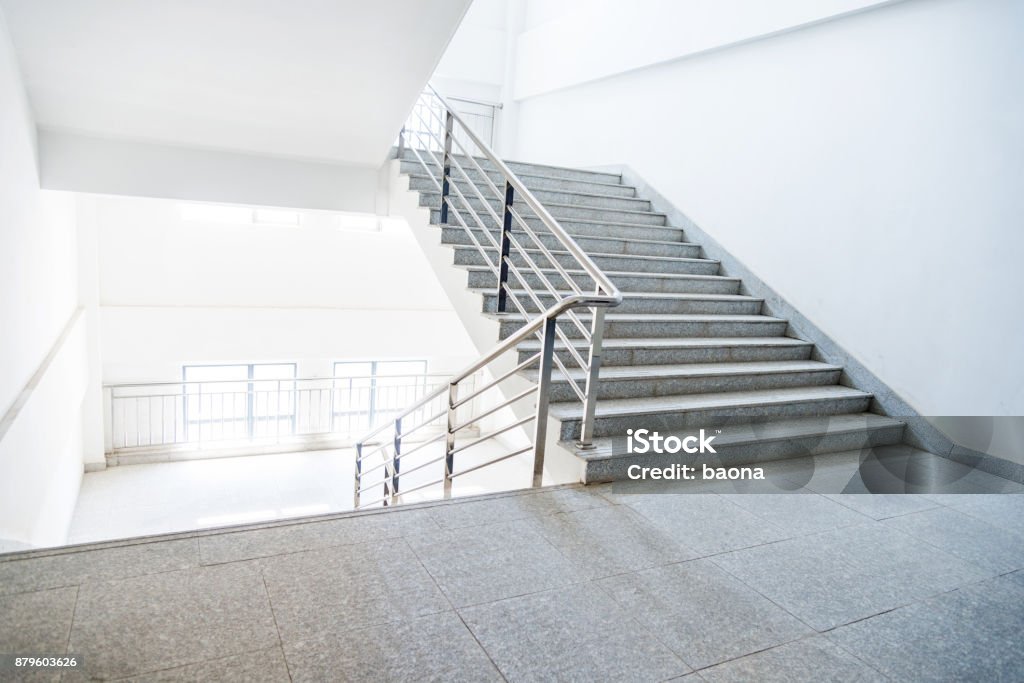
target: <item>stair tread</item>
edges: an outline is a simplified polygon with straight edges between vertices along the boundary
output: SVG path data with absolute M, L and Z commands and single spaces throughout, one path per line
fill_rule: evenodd
M 898 426 L 904 423 L 892 418 L 872 413 L 851 413 L 842 415 L 775 419 L 742 425 L 730 425 L 723 429 L 723 433 L 715 435 L 716 445 L 735 445 L 785 440 L 821 434 L 831 434 L 862 431 Z M 623 435 L 607 437 L 598 437 L 593 439 L 594 448 L 586 451 L 577 450 L 570 442 L 562 442 L 579 457 L 586 460 L 596 460 L 612 458 L 632 458 L 637 456 L 621 450 Z M 666 437 L 673 435 L 681 437 L 696 433 L 697 430 L 675 430 L 660 432 Z
M 639 255 L 616 253 L 594 252 L 586 252 L 589 257 L 633 259 L 648 261 L 660 261 L 683 262 L 689 263 L 696 262 L 717 262 L 712 259 L 707 259 L 696 257 L 688 257 L 653 255 Z M 477 248 L 473 245 L 451 245 L 454 249 L 477 252 Z M 560 250 L 549 249 L 548 251 L 554 255 L 570 255 L 571 252 Z M 530 254 L 544 254 L 543 250 L 528 248 L 525 250 Z M 675 244 L 681 244 L 687 246 L 697 246 L 691 244 L 679 242 Z
M 750 302 L 764 301 L 761 298 L 737 294 L 697 293 L 677 292 L 641 292 L 631 291 L 622 293 L 624 299 L 653 299 L 676 300 L 707 301 L 727 301 Z M 495 288 L 470 288 L 470 291 L 486 295 L 496 295 Z M 556 295 L 560 298 L 571 296 L 573 292 L 565 291 L 559 291 Z M 549 298 L 553 297 L 549 291 L 535 292 L 539 296 Z M 514 288 L 510 291 L 516 294 L 526 294 L 527 290 Z
M 613 417 L 665 412 L 681 412 L 713 408 L 735 408 L 760 405 L 794 403 L 811 400 L 828 400 L 858 398 L 870 398 L 872 394 L 841 385 L 801 387 L 760 390 L 750 390 L 622 399 L 604 399 L 597 402 L 596 417 Z M 560 419 L 579 419 L 582 414 L 582 406 L 578 401 L 550 403 L 550 415 Z
M 704 363 L 619 366 L 603 366 L 600 370 L 601 379 L 700 377 L 752 374 L 771 374 L 795 372 L 832 372 L 843 369 L 839 366 L 814 360 L 786 360 L 780 361 L 720 362 Z M 569 368 L 569 374 L 575 379 L 583 379 L 587 375 L 582 368 Z M 552 374 L 552 381 L 566 382 L 564 375 L 561 371 Z M 529 375 L 537 374 L 534 371 L 524 371 Z
M 557 209 L 565 208 L 572 209 L 585 209 L 597 211 L 606 211 L 620 213 L 626 213 L 652 215 L 667 217 L 666 213 L 655 211 L 643 211 L 632 209 L 602 207 L 583 204 L 569 204 L 557 202 L 544 202 L 544 207 L 548 209 L 550 213 L 555 214 Z M 433 190 L 414 190 L 421 195 L 433 195 L 440 196 L 441 192 L 435 189 Z M 495 197 L 492 201 L 501 202 L 500 198 Z M 469 199 L 474 199 L 474 197 L 466 197 Z M 462 207 L 456 206 L 456 210 Z M 480 198 L 475 198 L 478 202 Z
M 639 349 L 696 348 L 726 346 L 814 346 L 811 342 L 789 337 L 731 337 L 631 338 L 606 338 L 603 343 L 604 349 L 635 348 Z M 526 351 L 539 350 L 541 342 L 537 340 L 528 340 L 517 347 Z M 586 339 L 573 339 L 573 346 L 583 348 L 590 345 Z M 560 339 L 555 342 L 555 349 L 565 349 L 564 342 Z
M 679 246 L 699 247 L 699 244 L 685 241 L 671 240 L 640 239 L 622 236 L 599 236 L 574 234 L 570 233 L 572 237 L 577 239 L 594 240 L 600 240 L 649 244 L 656 245 Z M 478 227 L 471 226 L 471 231 L 481 233 L 485 231 Z M 462 226 L 454 225 L 448 227 L 462 229 Z M 663 228 L 666 226 L 650 226 L 657 228 Z M 470 245 L 451 245 L 454 246 L 472 246 Z M 612 255 L 623 255 L 614 252 Z M 494 231 L 497 232 L 497 226 Z M 540 233 L 543 235 L 549 233 Z
M 787 322 L 783 319 L 759 314 L 694 314 L 660 313 L 614 313 L 610 312 L 605 315 L 606 321 L 629 321 L 700 322 L 767 322 L 774 323 Z M 523 316 L 518 313 L 509 313 L 501 315 L 486 313 L 487 316 L 500 320 L 524 320 Z M 582 320 L 590 320 L 590 313 L 577 313 L 578 317 Z
M 683 228 L 676 226 L 626 222 L 622 221 L 596 220 L 585 218 L 560 217 L 559 222 L 565 224 L 572 224 L 570 223 L 604 226 L 609 227 L 620 227 L 628 229 L 641 229 L 668 230 L 682 232 Z M 449 222 L 449 227 L 463 227 L 456 221 Z M 423 206 L 423 208 L 428 208 L 432 211 L 440 211 L 436 206 Z M 567 230 L 572 236 L 587 236 L 578 234 Z M 525 219 L 539 220 L 532 216 L 524 216 Z M 440 225 L 435 222 L 434 225 Z
M 738 281 L 739 278 L 729 276 L 705 274 L 648 272 L 620 271 L 603 270 L 604 274 L 614 281 L 616 276 L 633 278 L 638 277 L 688 279 L 712 279 Z M 490 267 L 481 265 L 454 264 L 459 267 L 467 270 L 493 272 Z M 565 272 L 571 275 L 586 275 L 586 271 L 566 268 Z M 550 273 L 555 274 L 561 272 L 553 268 L 540 268 L 542 272 L 546 274 Z M 697 261 L 718 263 L 718 261 L 711 259 L 691 259 Z
M 524 181 L 527 187 L 532 193 L 541 192 L 555 192 L 585 196 L 619 199 L 638 202 L 648 202 L 650 200 L 634 196 L 632 197 L 579 190 L 562 188 L 531 187 L 529 183 Z M 572 182 L 597 185 L 604 185 L 610 187 L 627 187 L 635 190 L 635 187 L 620 184 L 562 178 L 555 176 L 536 174 L 522 174 L 527 176 L 567 182 Z M 453 168 L 452 173 L 453 182 L 464 185 L 465 179 Z M 431 181 L 432 177 L 424 173 L 414 173 L 406 174 L 411 177 Z M 438 193 L 436 187 L 431 190 L 418 190 L 422 192 Z M 494 196 L 495 201 L 502 198 Z M 502 185 L 495 183 L 500 189 Z

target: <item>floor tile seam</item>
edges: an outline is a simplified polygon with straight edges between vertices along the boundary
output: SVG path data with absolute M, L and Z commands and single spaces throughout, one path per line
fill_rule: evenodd
M 75 586 L 75 595 L 73 605 L 71 618 L 69 622 L 65 644 L 64 653 L 65 655 L 69 654 L 71 639 L 74 627 L 75 619 L 77 612 L 80 590 L 80 586 Z
M 209 565 L 191 564 L 185 567 L 178 567 L 147 572 L 129 574 L 122 576 L 115 576 L 99 578 L 91 577 L 75 582 L 37 588 L 9 593 L 0 593 L 0 598 L 4 597 L 28 594 L 74 587 L 79 589 L 90 586 L 104 583 L 119 582 L 130 580 L 198 569 L 208 566 L 221 566 L 219 565 Z M 252 560 L 240 560 L 236 562 L 243 562 Z
M 798 642 L 815 638 L 822 635 L 811 628 L 811 633 L 807 633 L 778 643 L 760 648 L 741 655 L 732 656 L 720 661 L 710 664 L 704 666 L 693 670 L 696 674 L 716 667 L 725 664 L 773 650 L 788 645 Z
M 284 659 L 283 651 L 279 645 L 267 647 L 256 648 L 230 654 L 220 655 L 215 657 L 192 661 L 184 663 L 136 672 L 125 676 L 120 676 L 115 678 L 105 679 L 113 683 L 135 679 L 142 676 L 169 671 L 186 667 L 216 662 L 229 659 L 235 657 L 244 656 L 275 649 L 282 651 L 282 659 Z
M 259 572 L 261 582 L 266 600 L 266 603 L 271 615 L 277 637 L 277 646 L 281 651 L 282 660 L 284 661 L 290 682 L 293 678 L 287 657 L 284 652 L 283 636 L 282 637 L 275 610 L 266 581 L 264 567 L 260 562 L 255 565 Z
M 861 512 L 863 514 L 875 522 L 879 522 L 921 512 L 925 512 L 943 508 L 937 503 L 932 503 L 932 507 L 928 507 L 916 510 L 911 510 L 876 518 Z M 861 494 L 843 493 L 841 492 L 837 494 L 827 494 L 819 493 L 819 494 L 846 508 L 856 512 L 860 512 L 846 504 L 840 499 L 828 498 L 829 495 L 844 496 L 854 496 L 858 495 L 862 496 L 891 495 L 916 495 L 914 494 L 872 494 L 874 493 Z
M 10 563 L 54 557 L 82 554 L 163 543 L 169 543 L 198 537 L 196 529 L 179 532 L 172 532 L 161 534 L 153 534 L 122 539 L 110 539 L 71 545 L 57 546 L 24 550 L 7 553 L 0 553 L 0 567 Z
M 981 579 L 993 578 L 991 572 L 998 571 L 980 565 L 975 561 L 966 559 L 954 554 L 950 551 L 924 538 L 903 530 L 889 527 L 889 525 L 881 525 L 888 530 L 904 537 L 911 542 L 922 544 L 928 548 L 943 555 L 949 559 L 966 564 L 980 572 L 990 575 Z M 1000 530 L 1004 530 L 999 527 L 989 524 L 993 529 Z M 1024 568 L 1023 564 L 1016 569 Z

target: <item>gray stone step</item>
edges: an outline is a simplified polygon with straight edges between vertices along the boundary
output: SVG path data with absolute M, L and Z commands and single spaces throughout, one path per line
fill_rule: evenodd
M 600 182 L 571 179 L 536 173 L 526 174 L 517 174 L 531 191 L 540 190 L 555 190 L 587 193 L 626 197 L 636 197 L 636 188 L 616 182 Z M 403 161 L 401 167 L 402 174 L 430 178 L 418 162 Z M 504 177 L 498 171 L 490 171 L 486 175 L 497 188 L 504 188 Z M 474 183 L 485 185 L 482 175 L 475 168 L 464 166 L 465 170 Z M 461 182 L 465 182 L 465 177 L 453 167 L 452 174 Z M 439 170 L 432 166 L 431 173 L 439 173 Z
M 643 224 L 604 219 L 565 218 L 556 216 L 557 221 L 565 231 L 574 236 L 613 237 L 631 239 L 674 241 L 684 241 L 683 229 L 671 226 Z M 532 229 L 545 229 L 544 224 L 537 218 L 531 215 L 523 217 Z M 440 211 L 436 208 L 431 208 L 431 222 L 435 225 L 440 225 Z M 480 228 L 472 217 L 466 214 L 463 218 L 468 226 L 474 229 Z M 490 225 L 493 219 L 489 214 L 479 214 L 485 225 Z M 453 215 L 450 219 L 450 226 L 463 227 Z
M 648 200 L 632 197 L 625 197 L 600 193 L 564 190 L 535 189 L 529 188 L 535 197 L 546 206 L 550 204 L 561 204 L 649 212 L 652 206 Z M 438 192 L 432 179 L 425 176 L 410 176 L 410 189 L 422 192 Z M 479 198 L 479 194 L 462 178 L 453 181 L 454 186 L 458 188 L 466 198 Z M 504 187 L 498 185 L 497 189 L 503 194 L 497 196 L 489 186 L 483 185 L 478 188 L 483 197 L 500 201 L 504 198 Z M 455 194 L 454 188 L 451 192 Z
M 616 313 L 703 313 L 755 315 L 761 313 L 762 299 L 742 295 L 728 294 L 649 293 L 637 292 L 626 292 L 620 305 L 615 308 Z M 541 312 L 555 303 L 556 297 L 549 292 L 534 292 L 541 305 L 539 309 L 524 289 L 514 288 L 514 293 L 530 312 Z M 484 297 L 483 311 L 489 313 L 496 312 L 497 296 L 495 289 L 473 289 Z M 564 299 L 572 294 L 568 291 L 558 292 L 558 299 Z
M 603 343 L 602 366 L 656 365 L 663 364 L 808 360 L 814 347 L 810 342 L 786 337 L 705 337 L 701 338 L 642 338 L 608 339 Z M 518 345 L 519 363 L 523 362 L 540 349 L 540 341 L 528 341 Z M 559 339 L 555 345 L 555 352 L 564 363 L 575 362 L 563 343 Z M 585 358 L 588 347 L 586 340 L 578 339 L 572 343 L 578 354 Z
M 698 337 L 783 336 L 787 327 L 787 322 L 781 319 L 758 315 L 653 314 L 609 313 L 605 315 L 605 338 L 653 337 Z M 506 338 L 522 327 L 525 321 L 519 313 L 510 313 L 502 315 L 485 314 L 500 320 L 500 338 Z M 568 338 L 578 338 L 583 335 L 578 326 L 564 316 L 559 318 L 559 326 Z M 579 313 L 579 318 L 589 330 L 590 318 L 588 313 Z
M 625 434 L 627 429 L 645 428 L 667 433 L 674 429 L 723 429 L 726 425 L 748 423 L 753 419 L 782 419 L 863 413 L 868 410 L 873 395 L 849 387 L 834 385 L 776 389 L 606 400 L 597 402 L 595 417 L 595 437 Z M 550 404 L 550 414 L 561 421 L 560 441 L 579 438 L 583 405 L 575 401 Z
M 719 271 L 719 262 L 708 259 L 680 257 L 646 256 L 615 254 L 587 253 L 597 267 L 606 272 L 660 273 L 688 273 L 713 274 Z M 464 266 L 485 266 L 495 262 L 498 256 L 496 250 L 483 254 L 475 246 L 454 246 L 454 264 Z M 528 249 L 525 255 L 517 250 L 513 250 L 510 255 L 513 264 L 520 267 L 527 267 L 526 255 L 542 270 L 555 267 L 545 253 L 538 249 Z M 563 268 L 578 268 L 580 264 L 578 259 L 567 251 L 549 250 L 551 254 Z
M 665 214 L 647 211 L 632 211 L 624 209 L 573 205 L 554 202 L 548 202 L 543 205 L 556 220 L 582 220 L 624 222 L 646 225 L 666 225 L 667 220 Z M 467 197 L 471 207 L 487 225 L 494 220 L 486 210 L 482 201 L 478 198 Z M 440 192 L 419 192 L 420 205 L 427 207 L 440 207 Z M 467 225 L 476 225 L 471 213 L 457 197 L 453 197 L 457 210 Z M 491 208 L 500 213 L 503 201 L 497 198 L 489 201 Z M 523 216 L 530 212 L 527 207 L 517 200 L 515 205 Z M 455 216 L 451 216 L 449 220 L 450 224 L 459 224 Z
M 544 175 L 552 177 L 608 183 L 618 183 L 622 181 L 619 174 L 607 172 L 554 166 L 542 164 L 502 160 L 517 175 Z M 476 157 L 478 164 L 486 170 L 490 171 L 496 168 L 493 163 L 482 157 Z M 469 164 L 468 158 L 460 154 L 453 154 L 454 158 L 466 169 Z M 403 159 L 409 160 L 415 158 L 410 150 L 407 150 Z
M 895 419 L 871 413 L 848 414 L 795 418 L 784 418 L 725 426 L 712 443 L 716 454 L 647 454 L 629 453 L 625 434 L 594 439 L 594 449 L 582 451 L 566 440 L 562 445 L 584 461 L 585 479 L 588 483 L 627 480 L 629 466 L 662 467 L 671 464 L 700 466 L 703 462 L 713 467 L 751 466 L 778 460 L 897 444 L 903 439 L 904 424 Z M 696 434 L 697 430 L 662 432 L 662 437 L 675 436 L 680 439 Z
M 659 256 L 699 258 L 701 254 L 700 245 L 687 242 L 669 242 L 661 240 L 641 240 L 624 237 L 592 237 L 585 235 L 572 235 L 573 239 L 586 253 L 611 254 L 629 254 L 639 256 Z M 460 226 L 441 226 L 441 243 L 455 245 L 473 245 L 472 241 L 464 228 Z M 548 231 L 534 230 L 543 245 L 549 249 L 562 249 L 562 242 Z M 490 245 L 484 230 L 471 230 L 472 236 L 478 242 L 486 247 Z M 533 240 L 521 230 L 515 230 L 516 238 L 522 243 L 530 242 L 531 248 L 535 247 Z M 496 228 L 488 231 L 497 243 L 500 237 L 501 231 Z
M 600 369 L 598 399 L 617 399 L 799 387 L 834 385 L 839 381 L 842 367 L 811 360 L 732 363 L 709 363 L 669 365 L 605 366 Z M 565 374 L 557 366 L 552 375 L 551 402 L 572 401 L 576 396 Z M 582 390 L 586 379 L 584 371 L 574 363 L 566 366 L 570 377 Z M 536 381 L 536 371 L 523 371 L 523 376 Z
M 604 272 L 623 292 L 660 292 L 736 294 L 740 284 L 739 279 L 721 275 L 696 273 L 692 274 L 632 273 L 613 271 Z M 470 288 L 495 289 L 497 285 L 497 275 L 486 266 L 466 268 L 468 275 L 467 281 Z M 593 280 L 582 271 L 567 269 L 568 274 L 580 288 L 590 288 L 594 286 Z M 555 287 L 563 288 L 567 286 L 561 274 L 553 269 L 542 269 L 544 276 Z M 535 288 L 541 288 L 545 285 L 536 274 L 524 274 L 524 278 Z

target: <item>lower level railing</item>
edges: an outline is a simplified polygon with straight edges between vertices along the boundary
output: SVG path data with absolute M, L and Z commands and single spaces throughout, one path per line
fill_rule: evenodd
M 261 446 L 320 438 L 338 442 L 342 445 L 368 430 L 393 420 L 395 414 L 447 384 L 448 376 L 422 375 L 308 378 L 269 380 L 162 382 L 106 385 L 107 447 L 109 452 L 170 447 L 231 447 L 249 444 Z M 443 421 L 438 420 L 424 431 L 444 429 Z M 443 401 L 436 400 L 438 410 Z

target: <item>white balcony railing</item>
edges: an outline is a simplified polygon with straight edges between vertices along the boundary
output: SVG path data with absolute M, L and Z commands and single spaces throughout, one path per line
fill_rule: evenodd
M 422 374 L 395 376 L 304 378 L 273 380 L 193 381 L 106 385 L 107 452 L 118 452 L 144 449 L 258 446 L 323 441 L 337 446 L 348 445 L 356 436 L 393 419 L 398 412 L 447 384 L 448 376 Z M 423 418 L 443 412 L 443 397 L 423 407 Z M 430 426 L 444 430 L 443 417 Z

